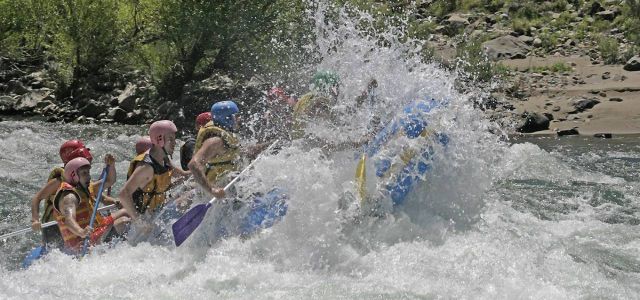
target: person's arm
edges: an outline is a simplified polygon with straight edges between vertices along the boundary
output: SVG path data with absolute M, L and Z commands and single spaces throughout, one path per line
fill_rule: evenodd
M 191 171 L 186 171 L 176 167 L 172 165 L 172 177 L 175 178 L 188 177 L 192 174 Z
M 116 179 L 115 158 L 110 154 L 106 154 L 105 157 L 104 163 L 108 168 L 108 173 L 105 182 L 105 184 L 104 189 L 108 189 L 113 186 L 114 183 L 115 185 Z M 101 177 L 100 179 L 91 183 L 92 185 L 96 185 L 99 186 L 99 185 L 102 181 Z
M 172 181 L 169 188 L 170 189 L 183 183 L 192 175 L 191 171 L 185 171 L 172 165 L 172 171 L 171 178 L 172 176 Z
M 41 229 L 41 224 L 39 220 L 39 210 L 40 202 L 45 199 L 50 195 L 56 192 L 61 183 L 58 179 L 51 180 L 35 194 L 31 201 L 31 207 L 32 217 L 31 224 L 33 230 L 37 231 Z
M 188 166 L 192 173 L 196 181 L 202 188 L 211 193 L 217 198 L 221 198 L 224 197 L 224 190 L 209 184 L 208 180 L 205 173 L 205 164 L 210 158 L 223 153 L 224 151 L 224 144 L 221 138 L 217 137 L 206 139 L 201 147 L 194 155 Z
M 108 168 L 108 172 L 105 183 L 105 188 L 109 188 L 115 184 L 116 180 L 116 176 L 115 159 L 111 154 L 107 154 L 105 157 L 105 163 Z
M 76 220 L 76 209 L 78 204 L 78 200 L 74 194 L 68 193 L 60 202 L 60 207 L 65 218 L 65 224 L 69 229 L 72 233 L 82 238 L 84 238 L 92 232 L 92 228 L 88 226 L 84 228 L 80 227 Z
M 121 190 L 119 196 L 119 200 L 122 206 L 127 212 L 127 213 L 133 220 L 137 219 L 139 215 L 135 208 L 133 201 L 133 194 L 136 190 L 144 188 L 153 178 L 154 173 L 152 167 L 146 164 L 142 164 L 137 167 L 125 184 Z
M 253 160 L 270 145 L 273 141 L 268 141 L 270 142 L 258 143 L 256 144 L 251 146 L 247 146 L 247 147 L 242 149 L 242 154 L 240 155 L 246 157 L 250 160 Z
M 117 204 L 117 206 L 120 202 L 118 199 L 107 195 L 104 192 L 103 195 L 101 203 L 108 204 Z

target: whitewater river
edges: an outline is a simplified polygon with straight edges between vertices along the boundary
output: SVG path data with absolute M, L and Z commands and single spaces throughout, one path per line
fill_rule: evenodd
M 93 253 L 80 262 L 56 251 L 26 270 L 17 269 L 27 250 L 37 244 L 40 234 L 32 233 L 0 242 L 0 299 L 70 297 L 169 299 L 189 297 L 248 299 L 319 299 L 528 298 L 637 298 L 639 291 L 640 254 L 638 171 L 640 167 L 640 141 L 636 136 L 609 139 L 575 138 L 529 138 L 497 143 L 493 153 L 484 153 L 491 163 L 471 165 L 488 174 L 480 176 L 463 161 L 476 161 L 483 157 L 441 158 L 455 166 L 434 169 L 433 175 L 395 216 L 350 230 L 351 235 L 342 233 L 349 225 L 337 211 L 337 200 L 352 180 L 355 161 L 349 154 L 326 157 L 315 151 L 301 151 L 291 146 L 259 162 L 251 177 L 260 179 L 264 184 L 282 186 L 290 191 L 289 212 L 281 223 L 246 241 L 233 238 L 210 245 L 193 242 L 179 248 L 142 243 L 134 247 L 124 243 Z M 135 140 L 145 130 L 140 127 L 81 125 L 55 125 L 36 122 L 0 121 L 0 233 L 6 233 L 26 226 L 30 217 L 29 199 L 43 183 L 50 169 L 59 164 L 58 147 L 68 137 L 80 137 L 91 148 L 97 163 L 107 151 L 117 157 L 118 182 L 115 191 L 122 185 Z M 97 177 L 103 164 L 99 163 L 91 171 Z M 250 180 L 239 185 L 249 189 L 252 184 Z
M 170 243 L 120 243 L 108 249 L 98 249 L 80 261 L 55 251 L 25 271 L 18 268 L 27 251 L 38 244 L 39 232 L 0 241 L 0 299 L 102 298 L 107 299 L 430 299 L 636 299 L 640 297 L 640 198 L 640 138 L 619 136 L 608 140 L 578 137 L 509 139 L 473 103 L 484 97 L 481 91 L 473 95 L 461 94 L 454 89 L 459 82 L 456 75 L 422 59 L 420 44 L 398 41 L 403 32 L 392 31 L 375 38 L 360 33 L 359 27 L 371 20 L 366 14 L 355 20 L 343 14 L 327 19 L 319 12 L 314 15 L 318 40 L 308 48 L 315 50 L 319 63 L 296 75 L 306 83 L 315 70 L 332 70 L 341 77 L 341 95 L 333 110 L 337 119 L 335 125 L 315 124 L 306 130 L 323 139 L 353 141 L 364 135 L 368 121 L 374 115 L 386 123 L 410 101 L 435 98 L 439 107 L 428 115 L 429 128 L 447 134 L 451 141 L 445 149 L 437 146 L 429 163 L 433 166 L 403 205 L 385 218 L 365 217 L 354 223 L 358 208 L 345 195 L 354 192 L 354 175 L 358 157 L 355 150 L 327 153 L 295 143 L 259 161 L 246 178 L 236 185 L 241 192 L 264 192 L 275 186 L 288 190 L 288 212 L 282 221 L 252 238 L 217 240 L 208 234 L 215 230 L 215 218 L 208 216 L 193 237 L 178 249 Z M 91 171 L 95 179 L 101 171 L 103 154 L 112 153 L 117 157 L 118 180 L 113 193 L 121 188 L 136 139 L 147 131 L 144 127 L 58 124 L 17 121 L 0 122 L 0 234 L 26 227 L 30 218 L 29 199 L 44 183 L 50 169 L 59 165 L 58 148 L 66 139 L 80 138 L 92 149 L 95 165 Z M 378 81 L 375 101 L 353 112 L 353 101 L 373 78 Z M 368 192 L 376 192 L 375 177 L 371 165 L 367 166 Z M 303 93 L 307 86 L 297 88 Z

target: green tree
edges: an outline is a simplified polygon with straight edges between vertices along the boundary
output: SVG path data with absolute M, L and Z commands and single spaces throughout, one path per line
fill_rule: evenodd
M 158 5 L 154 13 L 153 20 L 155 34 L 171 48 L 175 49 L 175 62 L 161 80 L 158 91 L 161 98 L 171 100 L 178 100 L 183 92 L 184 85 L 197 77 L 205 77 L 216 71 L 230 71 L 232 67 L 231 63 L 235 55 L 250 53 L 247 48 L 256 39 L 272 30 L 278 12 L 272 9 L 276 1 L 272 0 L 249 1 L 245 0 L 236 1 L 176 0 L 167 0 Z

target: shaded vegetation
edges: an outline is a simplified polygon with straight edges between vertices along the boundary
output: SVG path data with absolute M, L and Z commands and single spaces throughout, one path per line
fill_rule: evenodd
M 18 62 L 24 66 L 41 66 L 55 78 L 61 98 L 77 95 L 85 88 L 100 89 L 99 82 L 118 81 L 124 73 L 139 70 L 151 78 L 157 88 L 153 93 L 154 99 L 179 101 L 187 84 L 219 74 L 248 78 L 257 74 L 277 82 L 293 82 L 299 69 L 318 62 L 314 54 L 314 18 L 307 13 L 318 6 L 319 2 L 299 0 L 208 1 L 204 0 L 0 0 L 0 56 Z M 640 0 L 625 0 L 614 20 L 604 20 L 590 11 L 597 6 L 593 0 L 418 0 L 414 1 L 350 0 L 333 0 L 328 3 L 334 8 L 347 6 L 369 13 L 371 17 L 361 19 L 363 32 L 375 36 L 392 26 L 401 28 L 404 32 L 398 37 L 402 41 L 426 41 L 452 12 L 465 13 L 475 20 L 483 15 L 493 15 L 500 28 L 538 37 L 543 51 L 554 51 L 563 37 L 570 36 L 575 39 L 592 43 L 598 49 L 605 63 L 619 63 L 640 50 Z M 486 37 L 454 38 L 460 43 L 455 57 L 465 62 L 460 65 L 473 79 L 486 82 L 505 73 L 504 68 L 485 59 L 480 44 Z M 608 33 L 615 28 L 619 29 L 633 46 L 624 48 Z M 433 50 L 429 47 L 423 47 L 424 59 L 433 59 Z M 387 42 L 380 36 L 381 47 Z M 461 29 L 455 33 L 469 34 Z M 567 12 L 570 7 L 577 13 Z

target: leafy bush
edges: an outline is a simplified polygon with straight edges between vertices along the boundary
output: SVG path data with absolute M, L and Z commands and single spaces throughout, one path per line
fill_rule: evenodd
M 622 17 L 622 24 L 621 26 L 625 33 L 625 36 L 636 45 L 640 47 L 640 0 L 627 0 L 624 4 L 622 10 L 623 10 Z
M 619 62 L 619 45 L 618 41 L 614 38 L 603 36 L 601 36 L 598 41 L 598 49 L 602 56 L 603 62 L 606 64 L 614 64 Z
M 558 62 L 550 66 L 540 66 L 532 67 L 529 72 L 540 73 L 547 71 L 555 73 L 561 73 L 568 72 L 572 71 L 572 67 L 562 62 Z
M 558 40 L 560 36 L 560 32 L 556 31 L 551 32 L 546 30 L 541 33 L 540 33 L 539 37 L 542 42 L 542 43 L 541 47 L 548 51 L 553 50 L 556 46 L 558 44 Z
M 557 0 L 553 1 L 545 1 L 541 6 L 541 11 L 566 12 L 565 11 L 568 4 L 569 4 L 567 0 Z
M 489 82 L 497 78 L 501 78 L 509 70 L 505 67 L 489 60 L 481 44 L 487 39 L 480 38 L 459 44 L 456 50 L 456 58 L 458 62 L 458 67 L 463 71 L 463 75 L 474 81 L 481 82 Z

